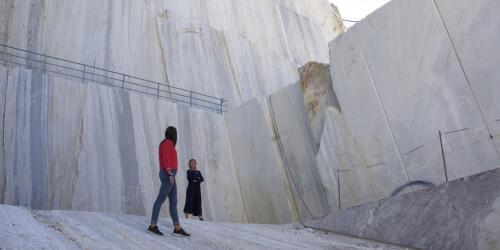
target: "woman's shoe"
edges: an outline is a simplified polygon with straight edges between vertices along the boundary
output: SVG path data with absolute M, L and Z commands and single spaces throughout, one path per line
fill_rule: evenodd
M 163 233 L 159 230 L 157 225 L 153 226 L 150 225 L 148 228 L 148 232 L 149 231 L 158 235 L 161 235 L 162 237 Z
M 176 230 L 178 229 L 174 229 L 174 235 L 189 236 L 191 235 L 187 233 L 181 228 L 180 229 Z

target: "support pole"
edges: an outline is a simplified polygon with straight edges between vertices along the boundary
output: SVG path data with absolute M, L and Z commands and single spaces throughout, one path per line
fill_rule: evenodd
M 340 171 L 341 170 L 337 169 L 337 178 L 338 194 L 338 206 L 340 212 L 341 209 L 341 198 L 340 183 Z
M 122 92 L 124 89 L 125 80 L 125 76 L 123 73 L 122 77 L 123 75 L 122 80 Z
M 448 178 L 447 171 L 446 161 L 445 157 L 443 144 L 442 137 L 442 133 L 443 132 L 439 131 L 439 136 L 441 148 L 441 150 L 443 162 L 444 171 L 445 177 L 446 182 L 448 182 Z
M 84 83 L 85 79 L 86 65 L 84 65 L 82 77 L 82 83 Z
M 220 114 L 223 114 L 223 107 L 224 99 L 221 98 L 220 101 Z

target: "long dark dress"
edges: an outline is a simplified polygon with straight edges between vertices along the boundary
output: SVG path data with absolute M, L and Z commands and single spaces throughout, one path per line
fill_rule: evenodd
M 186 213 L 191 214 L 195 216 L 202 216 L 202 205 L 201 196 L 200 183 L 204 181 L 204 179 L 200 171 L 194 170 L 187 170 L 187 178 L 189 182 L 186 192 L 186 200 L 183 212 Z

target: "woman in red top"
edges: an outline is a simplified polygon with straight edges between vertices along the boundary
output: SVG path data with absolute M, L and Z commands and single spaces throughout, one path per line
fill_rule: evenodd
M 159 154 L 160 170 L 159 175 L 161 182 L 160 190 L 153 207 L 151 222 L 150 226 L 148 227 L 148 231 L 152 232 L 159 235 L 164 235 L 158 228 L 157 223 L 161 207 L 161 206 L 168 196 L 169 199 L 169 208 L 171 217 L 174 225 L 174 232 L 172 233 L 185 236 L 191 236 L 183 230 L 180 225 L 177 210 L 177 192 L 175 178 L 178 169 L 177 160 L 177 153 L 175 148 L 177 140 L 177 129 L 171 126 L 166 129 L 165 138 L 160 144 L 159 149 Z

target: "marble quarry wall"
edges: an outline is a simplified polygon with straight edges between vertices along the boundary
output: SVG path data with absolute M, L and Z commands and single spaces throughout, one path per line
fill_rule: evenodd
M 312 134 L 300 82 L 293 84 L 266 98 L 254 98 L 223 115 L 191 108 L 131 92 L 123 91 L 89 81 L 82 83 L 28 69 L 0 67 L 3 125 L 0 172 L 3 177 L 0 181 L 0 194 L 4 197 L 1 202 L 41 209 L 69 209 L 149 215 L 159 186 L 158 173 L 157 146 L 167 125 L 173 125 L 179 128 L 179 141 L 178 146 L 180 170 L 177 180 L 180 209 L 185 199 L 187 160 L 193 157 L 197 159 L 206 179 L 202 189 L 204 215 L 209 219 L 219 221 L 265 223 L 287 223 L 324 216 L 332 211 L 315 160 L 319 148 Z M 163 213 L 168 216 L 166 205 Z
M 497 168 L 480 174 L 451 181 L 429 190 L 423 190 L 413 193 L 390 198 L 343 210 L 337 214 L 306 222 L 306 225 L 315 228 L 337 232 L 360 237 L 380 240 L 419 249 L 500 249 L 500 243 L 498 237 L 500 230 L 500 169 Z
M 202 193 L 205 218 L 220 221 L 270 223 L 285 223 L 298 220 L 305 209 L 294 204 L 297 192 L 309 192 L 290 188 L 280 151 L 272 142 L 274 137 L 273 122 L 265 98 L 283 88 L 299 81 L 298 67 L 311 60 L 328 63 L 328 42 L 345 30 L 337 10 L 325 0 L 304 1 L 272 0 L 222 0 L 68 1 L 26 1 L 15 0 L 0 2 L 0 43 L 74 61 L 173 85 L 226 99 L 231 109 L 244 110 L 256 105 L 261 109 L 250 118 L 236 112 L 221 116 L 133 93 L 119 91 L 91 82 L 79 83 L 74 80 L 21 68 L 0 68 L 3 110 L 0 176 L 0 196 L 2 203 L 26 206 L 38 209 L 70 209 L 139 214 L 149 214 L 159 185 L 157 174 L 157 146 L 167 124 L 179 127 L 178 153 L 181 165 L 178 181 L 180 202 L 184 199 L 186 161 L 192 157 L 197 158 L 206 180 Z M 266 143 L 255 141 L 255 146 L 275 152 L 256 164 L 251 163 L 254 158 L 244 151 L 250 145 L 231 146 L 241 141 L 239 132 L 247 128 L 248 123 L 242 124 L 244 118 L 266 122 L 255 126 L 254 133 Z M 290 101 L 285 96 L 276 98 L 278 108 Z M 307 154 L 301 163 L 314 159 L 312 151 L 306 148 Z M 252 171 L 257 168 L 268 171 L 265 178 Z M 321 203 L 313 212 L 324 214 L 325 203 Z M 317 200 L 323 195 L 315 183 L 316 194 L 310 199 Z M 256 194 L 254 181 L 262 182 L 260 195 Z M 293 132 L 282 117 L 280 126 Z M 270 186 L 280 183 L 273 192 L 266 192 Z M 301 176 L 309 182 L 318 176 Z M 290 155 L 295 151 L 291 148 L 284 151 Z M 301 171 L 296 163 L 292 163 L 296 171 Z M 309 138 L 309 131 L 303 131 L 305 138 Z M 291 102 L 302 101 L 295 98 Z
M 68 209 L 149 215 L 159 187 L 157 149 L 167 125 L 173 125 L 179 127 L 179 140 L 177 148 L 179 156 L 179 174 L 177 179 L 179 204 L 182 210 L 187 182 L 185 173 L 188 159 L 196 158 L 204 175 L 206 184 L 202 186 L 204 215 L 213 221 L 248 222 L 242 200 L 223 116 L 133 93 L 125 92 L 90 82 L 81 83 L 25 69 L 0 67 L 1 84 L 2 136 L 0 193 L 3 197 L 3 203 L 42 209 Z M 164 206 L 163 211 L 167 215 L 168 206 Z
M 328 182 L 338 191 L 336 178 L 340 179 L 340 198 L 342 207 L 349 207 L 387 197 L 397 188 L 410 181 L 422 180 L 440 184 L 446 181 L 442 152 L 446 161 L 448 181 L 489 170 L 500 165 L 500 104 L 499 73 L 496 69 L 500 59 L 498 50 L 500 25 L 494 9 L 500 7 L 499 2 L 488 0 L 473 1 L 422 0 L 393 0 L 349 29 L 330 43 L 330 64 L 334 90 L 338 98 L 342 113 L 331 111 L 326 117 L 317 160 L 324 178 L 332 180 Z M 440 143 L 439 130 L 442 134 L 443 152 Z M 333 201 L 338 203 L 338 194 Z
M 2 202 L 46 210 L 67 209 L 149 215 L 159 186 L 157 148 L 166 126 L 173 125 L 179 128 L 178 148 L 180 167 L 177 182 L 181 209 L 185 198 L 187 159 L 197 158 L 206 180 L 202 187 L 204 217 L 218 221 L 266 223 L 287 223 L 319 217 L 331 212 L 315 159 L 319 147 L 312 134 L 300 83 L 293 84 L 266 98 L 254 98 L 224 115 L 199 110 L 131 92 L 123 91 L 89 81 L 82 83 L 28 69 L 0 67 L 2 121 L 3 125 L 0 172 L 3 178 L 0 182 L 0 193 L 3 197 Z M 290 121 L 289 113 L 296 113 Z M 163 213 L 168 216 L 166 205 Z
M 328 42 L 345 29 L 336 9 L 325 0 L 258 0 L 254 1 L 240 0 L 146 0 L 142 1 L 100 0 L 81 1 L 31 0 L 10 0 L 0 3 L 0 43 L 83 63 L 129 74 L 154 81 L 167 82 L 173 85 L 226 99 L 230 106 L 235 106 L 255 96 L 266 97 L 281 88 L 298 80 L 297 67 L 311 60 L 328 62 Z
M 338 14 L 326 1 L 243 0 L 135 1 L 8 1 L 0 4 L 0 42 L 91 64 L 95 58 L 97 65 L 225 98 L 231 103 L 229 113 L 219 115 L 133 93 L 118 91 L 92 82 L 80 83 L 22 68 L 0 68 L 3 128 L 0 156 L 0 197 L 4 203 L 43 209 L 73 209 L 141 214 L 149 213 L 158 188 L 156 148 L 167 124 L 179 127 L 179 151 L 181 170 L 178 180 L 180 201 L 184 200 L 186 162 L 190 158 L 197 158 L 206 180 L 203 191 L 205 217 L 219 221 L 267 223 L 284 223 L 320 217 L 338 210 L 389 197 L 394 190 L 410 181 L 422 180 L 437 184 L 486 171 L 500 165 L 500 132 L 499 73 L 494 66 L 499 64 L 498 45 L 500 30 L 495 11 L 499 4 L 492 0 L 467 1 L 429 0 L 394 0 L 370 15 L 330 42 L 329 55 L 327 42 L 343 31 Z M 416 186 L 404 192 L 419 190 Z M 446 162 L 445 177 L 443 154 Z

